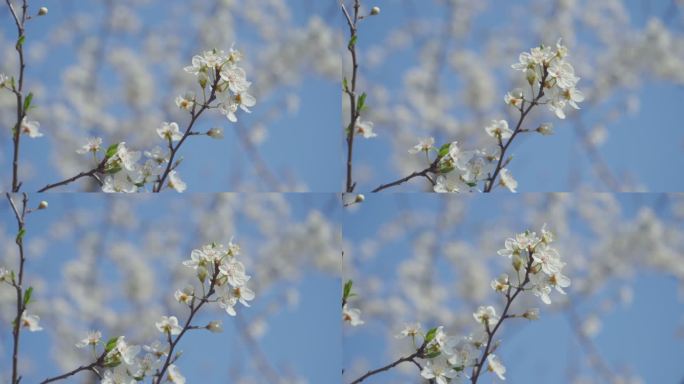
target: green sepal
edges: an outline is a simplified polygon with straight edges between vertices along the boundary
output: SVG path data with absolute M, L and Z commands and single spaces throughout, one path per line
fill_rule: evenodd
M 23 303 L 24 307 L 26 307 L 29 303 L 31 299 L 32 295 L 33 288 L 32 287 L 28 287 L 24 294 Z

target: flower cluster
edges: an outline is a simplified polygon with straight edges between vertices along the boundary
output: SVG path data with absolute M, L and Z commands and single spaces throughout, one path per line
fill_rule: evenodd
M 581 91 L 577 90 L 576 86 L 580 78 L 575 75 L 573 66 L 565 60 L 569 51 L 558 39 L 555 50 L 549 46 L 534 47 L 530 52 L 522 52 L 519 57 L 519 63 L 513 64 L 511 68 L 524 72 L 528 83 L 532 86 L 542 81 L 543 89 L 549 92 L 549 108 L 558 118 L 562 119 L 566 117 L 564 109 L 569 105 L 576 109 L 580 109 L 577 103 L 584 101 L 584 96 Z M 506 95 L 506 103 L 517 108 L 521 107 L 515 104 L 520 104 L 525 100 L 522 92 L 518 91 L 516 96 Z
M 495 374 L 500 380 L 505 380 L 506 368 L 494 352 L 501 342 L 494 340 L 495 334 L 503 320 L 511 318 L 521 318 L 533 320 L 539 319 L 539 310 L 535 308 L 528 309 L 519 314 L 509 313 L 511 304 L 519 294 L 531 292 L 547 304 L 551 303 L 550 294 L 553 289 L 565 295 L 563 288 L 570 286 L 570 280 L 561 273 L 565 263 L 561 261 L 558 251 L 551 247 L 553 236 L 544 226 L 540 235 L 527 231 L 505 241 L 505 248 L 497 252 L 501 255 L 510 258 L 514 272 L 514 278 L 510 279 L 508 274 L 503 274 L 492 282 L 491 286 L 494 291 L 503 295 L 507 302 L 502 313 L 497 313 L 495 306 L 480 306 L 473 314 L 473 318 L 480 328 L 466 337 L 458 338 L 447 335 L 441 325 L 424 333 L 420 324 L 408 324 L 396 337 L 401 338 L 410 337 L 415 345 L 420 345 L 415 356 L 425 360 L 420 373 L 423 378 L 434 381 L 439 384 L 446 384 L 457 378 L 466 377 L 466 370 L 472 370 L 470 377 L 479 376 L 484 368 Z M 422 338 L 422 342 L 418 343 L 416 338 Z
M 231 316 L 237 315 L 235 307 L 239 303 L 245 306 L 249 306 L 249 301 L 253 300 L 255 296 L 254 292 L 245 285 L 251 277 L 246 274 L 244 264 L 237 260 L 240 250 L 239 246 L 231 241 L 227 246 L 213 243 L 192 251 L 190 260 L 184 261 L 184 265 L 195 270 L 197 278 L 204 285 L 209 285 L 207 292 L 215 292 L 217 296 L 216 303 Z M 192 300 L 197 299 L 190 286 L 176 292 L 175 297 L 179 302 L 192 305 Z
M 161 382 L 166 374 L 166 381 L 177 384 L 185 384 L 185 379 L 175 364 L 178 355 L 174 358 L 174 350 L 180 337 L 189 329 L 203 329 L 216 333 L 222 331 L 221 322 L 214 320 L 202 326 L 191 324 L 195 313 L 206 303 L 216 303 L 231 316 L 236 316 L 235 306 L 238 302 L 248 307 L 255 293 L 245 286 L 250 277 L 246 274 L 244 265 L 236 259 L 240 251 L 239 246 L 231 241 L 227 246 L 213 243 L 191 251 L 191 259 L 182 263 L 196 271 L 196 275 L 202 286 L 202 290 L 196 290 L 191 285 L 176 291 L 174 296 L 178 302 L 187 306 L 191 314 L 185 323 L 181 324 L 176 316 L 162 316 L 155 324 L 156 329 L 164 336 L 162 341 L 156 340 L 142 347 L 129 344 L 123 336 L 115 337 L 106 342 L 102 342 L 102 334 L 98 331 L 92 331 L 75 345 L 79 348 L 91 347 L 95 353 L 101 344 L 103 348 L 98 366 L 107 368 L 101 375 L 103 384 L 132 383 L 140 381 L 147 377 L 155 377 L 157 382 Z
M 537 47 L 520 55 L 519 63 L 513 64 L 512 68 L 524 72 L 531 93 L 528 97 L 522 90 L 517 89 L 507 93 L 504 98 L 505 103 L 519 111 L 522 117 L 516 127 L 511 128 L 506 120 L 493 120 L 483 130 L 496 141 L 488 148 L 472 150 L 462 150 L 456 141 L 438 147 L 434 146 L 434 138 L 430 137 L 422 139 L 413 148 L 409 149 L 409 154 L 425 153 L 430 164 L 429 170 L 437 176 L 432 181 L 434 192 L 456 192 L 477 190 L 480 183 L 484 186 L 480 189 L 489 192 L 498 178 L 498 184 L 515 193 L 519 184 L 506 167 L 512 158 L 505 158 L 509 143 L 521 132 L 536 132 L 543 135 L 549 135 L 553 133 L 551 123 L 544 123 L 532 131 L 522 126 L 523 119 L 535 105 L 547 104 L 560 120 L 565 118 L 565 109 L 568 105 L 579 110 L 578 103 L 584 100 L 583 94 L 575 88 L 580 78 L 575 75 L 572 65 L 565 60 L 568 51 L 559 39 L 554 50 L 548 46 Z M 430 159 L 430 152 L 435 152 L 437 157 L 434 161 Z
M 195 76 L 203 94 L 200 100 L 193 92 L 176 97 L 176 105 L 191 114 L 191 124 L 182 131 L 177 122 L 163 122 L 155 131 L 164 144 L 155 146 L 149 151 L 130 151 L 124 141 L 108 147 L 103 159 L 99 160 L 97 156 L 102 144 L 102 138 L 91 138 L 76 152 L 80 154 L 91 153 L 99 165 L 96 169 L 105 175 L 101 187 L 104 192 L 118 192 L 131 193 L 144 190 L 146 185 L 152 185 L 153 191 L 159 191 L 163 186 L 182 193 L 188 188 L 176 169 L 181 162 L 173 160 L 183 141 L 190 135 L 204 135 L 216 139 L 223 139 L 223 129 L 215 127 L 201 133 L 192 130 L 194 122 L 206 109 L 217 109 L 232 122 L 237 122 L 238 109 L 248 113 L 256 103 L 255 98 L 247 92 L 252 84 L 247 80 L 245 70 L 238 65 L 242 56 L 239 51 L 232 48 L 226 53 L 215 49 L 193 57 L 191 66 L 185 67 L 185 71 Z M 22 131 L 32 137 L 40 137 L 37 123 L 26 121 L 22 125 Z

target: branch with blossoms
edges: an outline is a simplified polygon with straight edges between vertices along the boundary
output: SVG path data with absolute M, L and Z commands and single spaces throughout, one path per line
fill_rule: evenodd
M 28 120 L 28 113 L 32 105 L 33 93 L 25 94 L 24 84 L 26 64 L 24 52 L 24 45 L 26 41 L 26 23 L 33 18 L 29 13 L 29 0 L 22 0 L 20 9 L 15 8 L 12 0 L 5 0 L 8 8 L 16 27 L 17 33 L 17 38 L 15 46 L 17 53 L 19 66 L 16 77 L 7 75 L 0 73 L 0 90 L 5 89 L 10 91 L 15 95 L 16 103 L 16 121 L 12 129 L 12 171 L 11 192 L 19 192 L 22 183 L 19 179 L 19 160 L 21 139 L 21 135 L 25 134 L 31 138 L 35 138 L 43 136 L 39 129 L 40 123 Z M 42 6 L 35 16 L 43 16 L 48 13 L 48 9 Z
M 104 350 L 94 362 L 57 377 L 64 378 L 81 371 L 92 370 L 97 373 L 105 384 L 122 382 L 139 381 L 150 378 L 152 384 L 158 384 L 167 381 L 178 384 L 185 384 L 185 378 L 176 364 L 181 355 L 177 348 L 182 338 L 191 330 L 206 330 L 217 333 L 222 331 L 221 321 L 212 320 L 205 325 L 197 325 L 193 323 L 200 310 L 208 304 L 215 304 L 232 316 L 237 316 L 236 307 L 238 303 L 248 307 L 255 294 L 246 285 L 250 278 L 245 272 L 245 267 L 237 258 L 240 252 L 240 247 L 231 241 L 228 246 L 212 243 L 191 251 L 191 259 L 183 262 L 185 266 L 193 268 L 202 290 L 190 285 L 175 292 L 174 297 L 178 302 L 187 306 L 189 311 L 187 319 L 181 324 L 176 316 L 163 316 L 155 325 L 158 331 L 164 335 L 164 341 L 157 340 L 142 347 L 127 343 L 124 336 L 115 337 L 103 344 L 100 331 L 90 332 L 87 337 L 75 345 L 80 348 L 89 346 L 95 351 L 101 344 Z M 143 357 L 137 357 L 142 350 L 146 352 Z M 96 368 L 103 368 L 102 373 Z M 57 381 L 52 379 L 43 382 Z
M 361 114 L 365 107 L 366 93 L 358 94 L 357 87 L 359 63 L 356 47 L 358 40 L 358 25 L 366 16 L 361 14 L 361 0 L 354 0 L 351 13 L 346 7 L 344 0 L 340 0 L 340 5 L 348 27 L 349 33 L 349 37 L 347 48 L 350 54 L 352 66 L 350 82 L 345 75 L 343 82 L 343 92 L 348 96 L 350 107 L 350 118 L 345 132 L 347 148 L 346 173 L 346 183 L 345 192 L 352 193 L 356 185 L 353 179 L 353 153 L 354 139 L 356 134 L 360 134 L 365 138 L 371 138 L 377 136 L 373 131 L 373 126 L 372 122 L 364 122 L 361 118 Z M 379 15 L 380 11 L 378 7 L 373 7 L 368 15 L 369 16 Z
M 17 233 L 15 239 L 19 257 L 19 261 L 17 271 L 0 268 L 0 283 L 5 283 L 13 287 L 16 293 L 16 312 L 15 317 L 12 323 L 12 362 L 11 379 L 10 383 L 14 384 L 18 384 L 21 379 L 19 372 L 19 350 L 21 331 L 22 328 L 27 328 L 30 332 L 34 332 L 42 330 L 39 324 L 39 317 L 35 315 L 30 315 L 27 311 L 28 305 L 31 304 L 33 288 L 31 287 L 24 288 L 24 276 L 26 259 L 24 249 L 24 238 L 27 231 L 26 226 L 26 216 L 36 210 L 46 209 L 48 205 L 46 201 L 41 201 L 37 207 L 33 209 L 28 207 L 29 198 L 27 194 L 23 194 L 20 205 L 15 202 L 11 194 L 7 192 L 6 196 L 15 218 L 17 225 Z
M 155 194 L 167 188 L 183 193 L 187 187 L 177 170 L 183 159 L 179 157 L 180 149 L 190 136 L 205 136 L 216 139 L 223 139 L 223 130 L 219 128 L 212 128 L 204 132 L 194 130 L 197 121 L 208 110 L 216 109 L 232 123 L 237 123 L 239 110 L 246 113 L 252 112 L 248 109 L 256 104 L 256 99 L 248 93 L 251 83 L 247 79 L 245 70 L 238 65 L 242 57 L 240 52 L 232 48 L 227 52 L 214 49 L 193 57 L 191 65 L 183 69 L 196 77 L 201 93 L 200 97 L 191 92 L 176 98 L 175 102 L 177 107 L 189 113 L 191 119 L 182 131 L 177 122 L 165 122 L 155 130 L 164 143 L 144 152 L 129 149 L 125 142 L 116 143 L 102 149 L 103 140 L 98 137 L 90 138 L 76 153 L 92 156 L 94 164 L 92 168 L 60 181 L 46 185 L 38 191 L 43 192 L 69 184 L 83 178 L 92 178 L 100 185 L 103 192 L 122 192 L 131 193 L 149 190 Z M 142 163 L 143 154 L 145 159 Z
M 513 129 L 509 128 L 509 123 L 505 120 L 494 120 L 485 128 L 485 132 L 496 141 L 491 148 L 471 150 L 462 150 L 456 140 L 436 147 L 434 137 L 421 139 L 419 143 L 408 151 L 412 154 L 424 154 L 429 165 L 424 169 L 392 182 L 380 185 L 372 191 L 378 192 L 404 183 L 418 177 L 425 177 L 431 184 L 434 192 L 447 192 L 480 191 L 488 193 L 498 186 L 506 187 L 510 192 L 516 192 L 518 183 L 507 168 L 513 158 L 508 152 L 515 139 L 521 134 L 534 132 L 550 136 L 553 132 L 551 123 L 543 123 L 535 129 L 525 128 L 524 123 L 533 108 L 540 105 L 546 105 L 560 119 L 564 119 L 567 105 L 579 110 L 578 103 L 584 100 L 584 95 L 575 88 L 580 78 L 575 75 L 573 67 L 566 59 L 568 52 L 566 47 L 558 40 L 555 49 L 542 45 L 520 55 L 518 63 L 512 65 L 513 69 L 522 71 L 529 86 L 529 94 L 519 88 L 505 94 L 504 102 L 519 112 L 519 117 Z M 431 153 L 436 155 L 431 159 Z
M 509 259 L 513 270 L 511 275 L 504 273 L 491 283 L 492 290 L 503 296 L 504 304 L 498 315 L 495 306 L 480 306 L 472 315 L 482 329 L 465 337 L 457 338 L 447 335 L 443 326 L 434 327 L 425 332 L 419 323 L 408 325 L 396 337 L 401 338 L 411 338 L 415 352 L 380 368 L 368 372 L 350 383 L 359 383 L 371 376 L 387 371 L 404 362 L 411 362 L 419 367 L 421 377 L 439 384 L 446 384 L 463 378 L 472 384 L 476 384 L 485 371 L 493 372 L 500 380 L 505 380 L 506 368 L 495 353 L 502 341 L 495 339 L 505 320 L 520 318 L 536 321 L 539 317 L 539 309 L 533 308 L 513 314 L 513 303 L 523 294 L 531 294 L 538 297 L 546 304 L 552 303 L 550 295 L 554 289 L 561 294 L 565 294 L 564 288 L 570 286 L 570 279 L 561 273 L 566 264 L 561 259 L 557 250 L 550 245 L 554 241 L 552 233 L 542 227 L 540 234 L 530 231 L 526 231 L 506 240 L 504 249 L 499 250 L 498 254 Z

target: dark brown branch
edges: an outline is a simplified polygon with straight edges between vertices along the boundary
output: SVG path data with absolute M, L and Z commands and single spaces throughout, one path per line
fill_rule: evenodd
M 43 193 L 44 192 L 50 189 L 69 184 L 75 181 L 84 177 L 91 177 L 100 182 L 96 175 L 104 172 L 105 165 L 108 159 L 105 157 L 98 165 L 98 166 L 86 172 L 81 172 L 74 176 L 56 183 L 46 185 L 46 186 L 37 191 Z
M 192 136 L 192 129 L 194 125 L 203 112 L 210 108 L 209 104 L 216 99 L 216 95 L 218 84 L 221 78 L 220 75 L 220 69 L 216 68 L 215 71 L 215 78 L 211 87 L 211 92 L 209 98 L 202 104 L 200 109 L 197 111 L 197 103 L 193 103 L 191 114 L 191 119 L 182 137 L 175 146 L 170 144 L 170 156 L 165 170 L 156 182 L 156 184 L 153 188 L 153 192 L 156 193 L 160 192 L 164 185 L 164 183 L 171 171 L 175 168 L 174 159 L 181 146 L 189 136 Z
M 353 13 L 353 17 L 347 10 L 343 0 L 340 0 L 342 10 L 348 25 L 350 38 L 348 45 L 348 49 L 350 53 L 352 61 L 352 69 L 351 88 L 345 87 L 344 91 L 348 96 L 350 104 L 350 121 L 348 125 L 346 134 L 347 150 L 346 177 L 346 193 L 352 193 L 356 185 L 353 179 L 353 148 L 355 131 L 354 126 L 360 114 L 356 104 L 356 89 L 359 64 L 358 64 L 356 48 L 357 30 L 357 26 L 359 18 L 360 4 L 360 0 L 354 0 Z
M 411 362 L 421 368 L 420 364 L 415 360 L 415 359 L 424 357 L 424 353 L 428 343 L 424 341 L 422 345 L 413 353 L 405 357 L 400 358 L 391 363 L 379 368 L 369 371 L 365 374 L 350 383 L 351 384 L 358 384 L 362 382 L 366 379 L 370 377 L 379 373 L 387 371 L 395 367 L 400 364 L 407 362 Z
M 424 177 L 428 179 L 434 185 L 434 180 L 430 177 L 430 173 L 437 173 L 437 166 L 440 159 L 438 156 L 430 165 L 430 166 L 420 171 L 414 172 L 407 176 L 392 182 L 385 184 L 383 184 L 374 189 L 372 192 L 375 193 L 379 192 L 385 189 L 393 187 L 404 183 L 416 177 Z
M 6 196 L 15 216 L 17 227 L 17 235 L 15 240 L 19 253 L 19 270 L 16 279 L 13 277 L 11 284 L 15 289 L 16 293 L 16 313 L 13 325 L 12 333 L 13 341 L 12 364 L 12 375 L 11 384 L 19 384 L 20 378 L 18 368 L 20 335 L 21 327 L 21 319 L 26 307 L 24 303 L 23 290 L 23 281 L 25 258 L 23 244 L 23 238 L 25 231 L 25 216 L 27 212 L 28 196 L 25 192 L 23 196 L 21 209 L 17 208 L 11 196 L 8 192 Z
M 102 366 L 107 353 L 106 351 L 99 356 L 97 360 L 87 365 L 81 366 L 73 370 L 58 376 L 48 378 L 40 382 L 40 384 L 44 384 L 61 380 L 68 378 L 80 372 L 86 371 L 90 371 L 94 373 L 99 376 L 99 374 L 96 369 L 97 368 Z

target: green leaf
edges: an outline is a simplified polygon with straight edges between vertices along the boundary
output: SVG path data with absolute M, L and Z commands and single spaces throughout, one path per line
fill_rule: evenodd
M 358 98 L 357 103 L 357 111 L 360 112 L 364 109 L 365 105 L 366 97 L 367 99 L 367 95 L 364 91 Z
M 343 295 L 343 300 L 345 300 L 350 296 L 353 283 L 352 280 L 348 280 L 345 284 L 344 286 Z
M 427 343 L 431 342 L 435 337 L 436 335 L 437 329 L 436 327 L 431 329 L 426 333 L 425 337 L 424 342 Z
M 25 35 L 21 35 L 17 41 L 16 46 L 18 48 L 22 47 L 25 42 L 26 38 L 26 36 Z
M 24 101 L 23 108 L 24 112 L 25 112 L 30 108 L 33 97 L 33 93 L 29 93 L 25 99 Z
M 351 50 L 356 44 L 358 39 L 358 35 L 353 35 L 350 40 L 348 44 L 348 48 Z
M 440 356 L 442 352 L 439 350 L 435 350 L 437 351 L 427 352 L 429 353 L 425 354 L 425 358 L 434 358 Z
M 438 152 L 438 157 L 441 157 L 439 158 L 446 156 L 449 152 L 450 147 L 451 143 L 446 143 L 441 146 Z
M 30 287 L 25 291 L 23 301 L 24 307 L 26 307 L 30 301 L 31 299 L 33 289 L 34 288 Z
M 25 234 L 26 233 L 26 229 L 24 228 L 22 228 L 17 235 L 15 240 L 18 242 L 22 241 Z
M 343 80 L 343 90 L 348 90 L 348 81 L 346 77 L 344 77 Z
M 118 147 L 119 144 L 117 143 L 115 144 L 113 144 L 108 147 L 105 156 L 106 158 L 110 158 L 114 156 L 116 154 Z
M 107 353 L 114 349 L 118 340 L 119 337 L 113 337 L 109 339 L 105 345 L 105 350 Z

